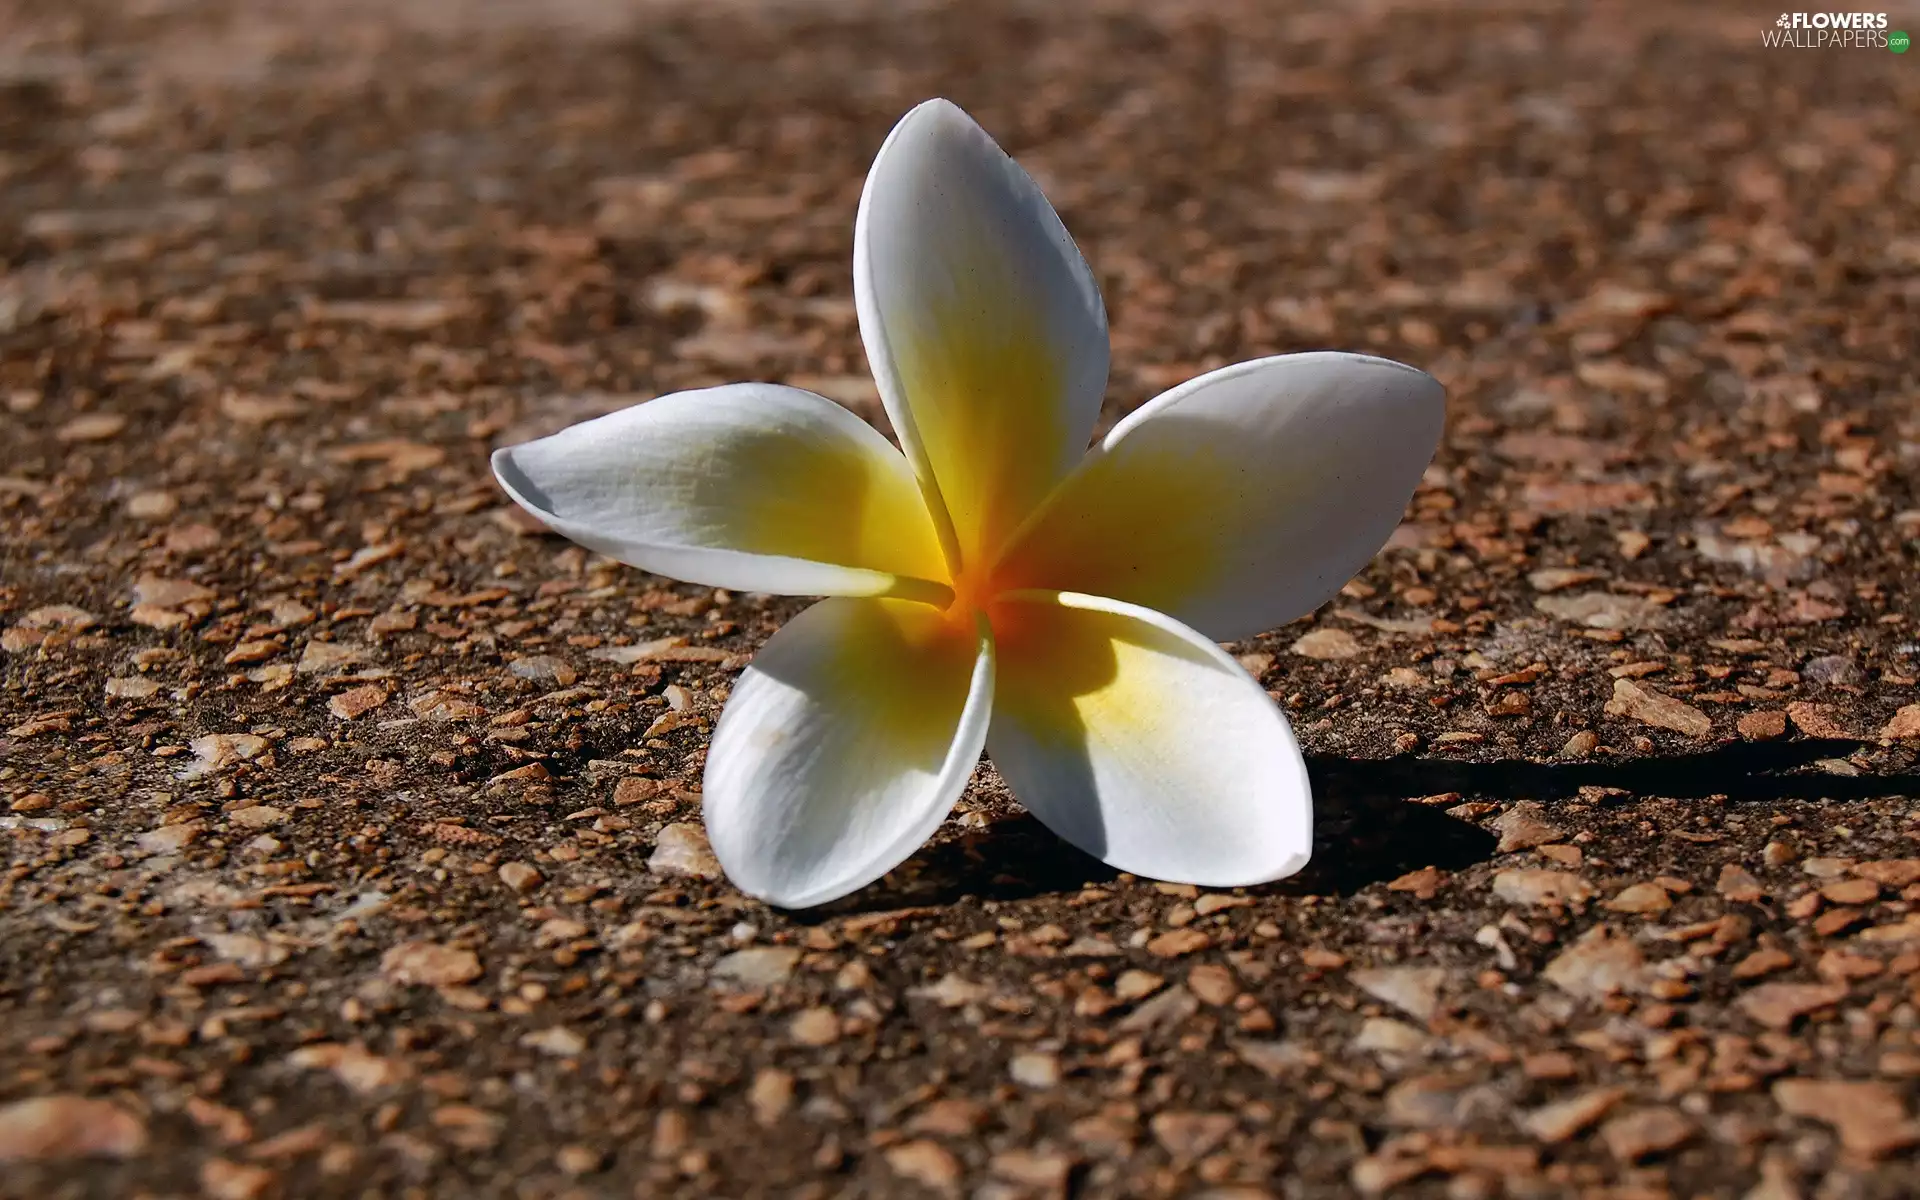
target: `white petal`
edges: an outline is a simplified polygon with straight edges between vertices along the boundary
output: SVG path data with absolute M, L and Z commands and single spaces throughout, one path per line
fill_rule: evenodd
M 764 384 L 740 384 L 664 396 L 494 454 L 493 471 L 513 499 L 556 531 L 597 552 L 654 573 L 713 586 L 784 594 L 871 595 L 926 589 L 899 580 L 946 580 L 936 532 L 909 466 L 882 435 L 836 403 L 800 389 Z
M 914 467 L 943 500 L 963 563 L 989 556 L 1082 456 L 1097 416 L 1108 368 L 1108 331 L 1097 284 L 1057 215 L 1029 176 L 958 107 L 933 99 L 908 112 L 884 143 L 868 176 L 856 226 L 855 293 L 863 340 L 887 411 Z
M 745 892 L 792 909 L 831 901 L 876 880 L 911 855 L 939 825 L 963 791 L 979 758 L 991 709 L 994 661 L 985 626 L 957 626 L 931 606 L 894 600 L 832 599 L 810 608 L 768 640 L 736 686 L 713 736 L 704 776 L 705 822 L 714 851 L 731 879 Z
M 1157 609 L 1223 642 L 1245 637 L 1299 618 L 1332 597 L 1386 543 L 1438 445 L 1444 419 L 1444 388 L 1429 375 L 1396 362 L 1353 354 L 1324 352 L 1280 356 L 1238 364 L 1201 376 L 1156 398 L 1121 422 L 1014 543 L 995 576 L 1009 587 L 1054 588 L 1108 596 Z
M 1022 804 L 1059 836 L 1118 869 L 1163 880 L 1217 887 L 1248 885 L 1290 876 L 1307 864 L 1311 851 L 1311 793 L 1305 766 L 1286 719 L 1256 681 L 1210 640 L 1156 612 L 1109 600 L 1068 593 L 1018 593 L 994 606 L 997 684 L 988 755 Z

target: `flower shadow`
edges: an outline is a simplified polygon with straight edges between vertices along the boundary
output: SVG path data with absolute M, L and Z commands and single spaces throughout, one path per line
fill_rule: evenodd
M 886 878 L 831 906 L 814 911 L 822 918 L 920 905 L 945 906 L 969 897 L 1005 902 L 1073 893 L 1089 885 L 1112 882 L 1120 872 L 1061 838 L 1030 814 L 1012 809 L 1010 800 L 991 805 L 1002 814 L 982 828 L 931 844 Z M 1323 778 L 1315 769 L 1316 818 L 1314 859 L 1299 875 L 1255 890 L 1272 895 L 1346 895 L 1428 865 L 1454 871 L 1492 856 L 1496 838 L 1474 824 L 1376 790 Z M 987 793 L 1006 795 L 996 776 L 986 781 Z
M 1360 759 L 1308 755 L 1316 808 L 1313 862 L 1297 876 L 1252 890 L 1263 895 L 1348 895 L 1427 866 L 1456 871 L 1493 858 L 1498 838 L 1480 826 L 1408 798 L 1442 792 L 1460 792 L 1463 799 L 1556 801 L 1573 798 L 1582 787 L 1616 788 L 1640 796 L 1692 799 L 1723 795 L 1735 802 L 1822 798 L 1843 801 L 1885 796 L 1920 796 L 1920 774 L 1842 776 L 1805 768 L 1859 749 L 1855 741 L 1812 740 L 1729 746 L 1703 753 L 1614 763 L 1462 762 L 1427 759 Z M 1004 813 L 981 829 L 931 845 L 886 879 L 818 913 L 819 918 L 915 905 L 946 906 L 968 896 L 1009 902 L 1062 894 L 1114 880 L 1119 872 L 1057 837 L 1031 815 L 1017 810 L 996 777 L 989 774 L 983 786 L 992 811 Z

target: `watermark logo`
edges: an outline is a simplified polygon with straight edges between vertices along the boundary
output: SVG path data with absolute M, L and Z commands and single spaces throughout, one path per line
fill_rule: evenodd
M 1888 30 L 1888 14 L 1881 12 L 1822 12 L 1782 12 L 1772 28 L 1762 31 L 1762 44 L 1767 47 L 1805 49 L 1855 49 L 1884 48 L 1903 54 L 1911 43 L 1904 31 Z

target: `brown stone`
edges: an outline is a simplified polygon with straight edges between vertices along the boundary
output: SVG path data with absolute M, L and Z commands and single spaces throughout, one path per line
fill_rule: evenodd
M 1463 1126 L 1501 1104 L 1489 1089 L 1466 1085 L 1458 1079 L 1446 1075 L 1434 1074 L 1417 1076 L 1402 1081 L 1390 1088 L 1382 1099 L 1383 1115 L 1389 1124 L 1408 1128 L 1427 1129 L 1451 1129 Z
M 1422 1020 L 1430 1020 L 1439 1010 L 1438 993 L 1447 979 L 1447 971 L 1442 968 L 1400 967 L 1359 968 L 1349 972 L 1349 979 L 1357 988 Z
M 1600 746 L 1599 736 L 1591 730 L 1580 730 L 1570 736 L 1559 752 L 1562 757 L 1580 759 L 1588 757 Z
M 1015 1054 L 1008 1062 L 1008 1076 L 1016 1083 L 1024 1087 L 1036 1090 L 1045 1090 L 1058 1086 L 1062 1076 L 1061 1066 L 1057 1056 L 1049 1053 L 1035 1051 Z
M 1886 887 L 1903 888 L 1920 881 L 1920 859 L 1891 859 L 1858 863 L 1851 868 L 1854 874 L 1863 879 L 1869 880 Z
M 1432 900 L 1445 876 L 1438 868 L 1428 865 L 1397 877 L 1386 884 L 1388 891 L 1408 892 L 1420 900 Z
M 1561 829 L 1540 819 L 1545 810 L 1537 802 L 1523 801 L 1516 804 L 1491 824 L 1502 835 L 1496 852 L 1507 853 L 1544 845 L 1562 840 L 1565 835 Z
M 1819 889 L 1821 896 L 1830 903 L 1844 905 L 1858 905 L 1870 903 L 1879 897 L 1880 885 L 1870 878 L 1852 878 L 1827 884 Z
M 1155 1140 L 1176 1160 L 1191 1161 L 1205 1156 L 1219 1146 L 1235 1128 L 1237 1122 L 1231 1114 L 1182 1111 L 1169 1111 L 1155 1114 L 1148 1123 Z
M 832 1044 L 839 1039 L 841 1032 L 839 1020 L 832 1010 L 824 1007 L 813 1007 L 801 1011 L 791 1021 L 789 1027 L 790 1036 L 798 1044 L 811 1047 L 820 1047 Z
M 371 684 L 350 689 L 332 696 L 328 704 L 329 710 L 334 716 L 343 720 L 353 720 L 386 704 L 389 694 L 384 685 Z
M 1199 1001 L 1183 985 L 1175 985 L 1141 1005 L 1119 1022 L 1117 1028 L 1125 1032 L 1148 1033 L 1176 1028 L 1199 1011 Z
M 1758 879 L 1744 867 L 1737 864 L 1729 863 L 1722 866 L 1716 884 L 1716 889 L 1719 894 L 1729 900 L 1740 903 L 1753 903 L 1763 899 L 1765 892 Z
M 1604 578 L 1603 572 L 1576 568 L 1543 568 L 1529 573 L 1527 577 L 1530 585 L 1537 591 L 1543 593 L 1557 592 L 1578 584 L 1591 582 Z
M 889 1147 L 884 1153 L 885 1161 L 895 1174 L 936 1192 L 957 1193 L 963 1174 L 962 1163 L 949 1151 L 931 1140 L 917 1139 Z
M 1532 906 L 1545 905 L 1564 905 L 1584 902 L 1595 896 L 1594 886 L 1581 877 L 1566 871 L 1544 869 L 1517 869 L 1497 872 L 1491 885 L 1496 895 L 1512 904 Z
M 148 574 L 138 577 L 133 588 L 133 604 L 172 609 L 213 600 L 218 594 L 212 589 L 189 580 L 173 579 Z
M 1548 963 L 1541 973 L 1543 977 L 1567 993 L 1586 999 L 1598 999 L 1620 992 L 1637 990 L 1645 979 L 1645 957 L 1631 938 L 1617 934 L 1605 926 L 1596 926 Z
M 1149 940 L 1146 945 L 1148 952 L 1158 957 L 1180 957 L 1206 948 L 1211 945 L 1212 938 L 1203 931 L 1188 927 L 1173 930 L 1160 934 Z
M 1354 657 L 1361 653 L 1362 648 L 1352 633 L 1336 628 L 1326 628 L 1312 631 L 1296 640 L 1289 649 L 1295 654 L 1318 660 L 1336 660 Z
M 518 1039 L 519 1043 L 555 1057 L 566 1058 L 578 1057 L 588 1050 L 588 1043 L 580 1034 L 563 1026 L 555 1026 L 525 1034 Z
M 433 1110 L 428 1119 L 448 1141 L 461 1148 L 474 1151 L 491 1150 L 498 1142 L 505 1128 L 506 1121 L 501 1115 L 467 1104 L 442 1104 Z
M 338 672 L 373 661 L 375 657 L 374 651 L 326 641 L 315 640 L 307 643 L 296 668 L 299 674 L 325 674 Z
M 1537 609 L 1561 620 L 1591 629 L 1617 631 L 1661 628 L 1669 618 L 1664 610 L 1643 597 L 1599 592 L 1587 592 L 1569 596 L 1543 596 L 1534 600 Z
M 201 1166 L 200 1181 L 205 1195 L 211 1200 L 261 1200 L 276 1183 L 276 1176 L 272 1171 L 261 1167 L 235 1163 L 214 1157 Z
M 359 1044 L 319 1043 L 298 1048 L 287 1056 L 288 1065 L 300 1069 L 330 1070 L 347 1088 L 357 1093 L 368 1094 L 392 1087 L 409 1079 L 413 1073 L 403 1060 L 374 1054 Z
M 995 1154 L 989 1161 L 989 1170 L 994 1176 L 1036 1191 L 1044 1195 L 1064 1195 L 1076 1160 L 1064 1153 L 1022 1149 L 1012 1149 Z
M 639 776 L 630 775 L 622 777 L 616 781 L 612 799 L 616 806 L 626 806 L 651 800 L 662 791 L 665 785 L 660 780 Z
M 1787 714 L 1778 710 L 1763 710 L 1743 714 L 1736 723 L 1737 732 L 1746 741 L 1760 741 L 1773 740 L 1785 735 L 1787 727 Z
M 1550 1050 L 1523 1055 L 1521 1061 L 1522 1070 L 1528 1079 L 1565 1080 L 1576 1078 L 1580 1074 L 1577 1060 L 1565 1051 Z
M 1349 1177 L 1354 1189 L 1363 1196 L 1386 1195 L 1429 1172 L 1433 1167 L 1428 1156 L 1420 1153 L 1382 1153 L 1359 1159 L 1352 1168 Z
M 1521 1118 L 1521 1125 L 1532 1135 L 1542 1141 L 1555 1144 L 1566 1140 L 1597 1122 L 1616 1106 L 1628 1094 L 1624 1087 L 1613 1086 L 1596 1088 L 1536 1109 Z
M 506 886 L 517 893 L 525 894 L 537 889 L 544 880 L 542 873 L 529 863 L 513 861 L 502 864 L 497 870 L 497 875 Z
M 1189 990 L 1204 1003 L 1215 1007 L 1230 1004 L 1239 993 L 1239 987 L 1232 973 L 1226 968 L 1216 964 L 1203 964 L 1195 966 L 1189 973 L 1186 982 Z
M 142 1153 L 148 1146 L 147 1128 L 139 1118 L 110 1101 L 67 1094 L 22 1099 L 0 1108 L 0 1163 L 37 1161 L 87 1157 L 128 1158 Z
M 1920 704 L 1911 704 L 1902 707 L 1882 729 L 1879 736 L 1883 739 L 1888 740 L 1920 739 Z
M 1886 967 L 1880 960 L 1830 949 L 1824 953 L 1815 965 L 1815 973 L 1824 979 L 1838 983 L 1877 976 L 1885 971 Z
M 1703 737 L 1711 732 L 1712 721 L 1704 712 L 1685 703 L 1623 677 L 1614 681 L 1612 698 L 1604 709 L 1609 715 L 1626 717 L 1654 726 L 1695 738 Z
M 1406 1056 L 1423 1054 L 1431 1047 L 1433 1040 L 1426 1032 L 1405 1022 L 1388 1018 L 1368 1017 L 1351 1044 L 1356 1049 L 1390 1055 Z
M 124 414 L 112 412 L 96 412 L 74 417 L 58 427 L 54 435 L 63 442 L 93 442 L 113 439 L 124 430 L 127 424 L 127 418 Z
M 757 1123 L 763 1126 L 775 1125 L 791 1108 L 795 1092 L 795 1079 L 790 1072 L 770 1067 L 763 1068 L 756 1073 L 748 1092 L 748 1102 Z
M 1851 739 L 1855 736 L 1834 721 L 1827 706 L 1804 702 L 1789 703 L 1786 711 L 1793 724 L 1808 737 L 1826 739 Z
M 1920 940 L 1920 914 L 1909 913 L 1899 921 L 1877 926 L 1861 931 L 1857 936 L 1859 941 L 1877 944 L 1899 943 Z
M 1795 963 L 1792 955 L 1776 948 L 1763 948 L 1753 952 L 1732 967 L 1731 974 L 1736 979 L 1749 979 L 1789 968 Z
M 1697 1132 L 1697 1124 L 1676 1109 L 1664 1107 L 1651 1107 L 1633 1110 L 1610 1119 L 1601 1127 L 1599 1136 L 1612 1155 L 1620 1161 L 1630 1163 L 1674 1149 L 1691 1139 Z
M 1894 1151 L 1920 1143 L 1920 1126 L 1908 1116 L 1900 1090 L 1891 1085 L 1872 1081 L 1784 1079 L 1773 1084 L 1772 1097 L 1786 1114 L 1828 1123 L 1837 1131 L 1844 1149 L 1868 1158 L 1880 1158 Z
M 1821 984 L 1786 982 L 1776 982 L 1757 986 L 1741 994 L 1736 1002 L 1752 1019 L 1771 1028 L 1786 1029 L 1799 1017 L 1836 1004 L 1846 996 L 1847 988 L 1841 984 Z
M 394 946 L 383 955 L 381 966 L 384 974 L 395 983 L 441 987 L 467 983 L 479 978 L 483 971 L 479 958 L 472 950 L 441 945 L 423 941 L 410 941 Z
M 717 983 L 732 983 L 733 987 L 777 987 L 793 976 L 793 969 L 801 964 L 801 947 L 748 947 L 734 951 L 715 964 L 710 976 Z
M 1617 912 L 1644 915 L 1656 914 L 1667 910 L 1671 907 L 1672 901 L 1667 891 L 1656 883 L 1642 882 L 1630 885 L 1603 903 L 1602 907 Z
M 262 757 L 270 748 L 270 743 L 264 738 L 251 734 L 211 734 L 193 739 L 188 745 L 196 759 L 178 772 L 180 778 L 189 780 L 199 778 L 244 762 L 250 762 Z
M 1823 937 L 1833 937 L 1851 929 L 1865 920 L 1865 913 L 1858 907 L 1843 906 L 1830 909 L 1820 914 L 1812 923 L 1813 931 Z
M 703 879 L 719 879 L 724 873 L 712 850 L 702 826 L 689 823 L 672 823 L 663 828 L 658 836 L 655 848 L 646 864 L 655 874 Z

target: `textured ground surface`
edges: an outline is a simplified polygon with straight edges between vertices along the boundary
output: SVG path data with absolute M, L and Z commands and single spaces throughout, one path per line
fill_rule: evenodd
M 992 1 L 914 12 L 791 5 L 684 16 L 596 5 L 72 3 L 0 3 L 0 1192 L 8 1196 L 1213 1196 L 1911 1196 L 1920 1070 L 1920 717 L 1913 575 L 1919 542 L 1920 54 L 1761 50 L 1772 11 L 1663 6 L 1103 6 L 1070 19 Z M 698 779 L 711 721 L 742 662 L 798 606 L 648 579 L 527 529 L 487 478 L 487 450 L 662 391 L 749 377 L 799 382 L 874 416 L 847 281 L 853 210 L 866 163 L 895 116 L 932 93 L 959 99 L 1042 179 L 1104 282 L 1115 336 L 1111 417 L 1210 365 L 1293 348 L 1355 347 L 1425 364 L 1451 388 L 1449 437 L 1390 549 L 1315 618 L 1235 648 L 1289 710 L 1317 771 L 1322 831 L 1314 867 L 1283 886 L 1219 895 L 1118 877 L 1054 843 L 981 775 L 934 847 L 841 909 L 796 919 L 741 899 L 700 853 Z

